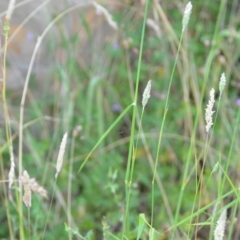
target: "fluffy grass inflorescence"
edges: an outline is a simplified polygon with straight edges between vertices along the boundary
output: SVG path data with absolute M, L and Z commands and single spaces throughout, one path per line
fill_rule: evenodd
M 151 84 L 151 80 L 149 80 L 145 89 L 144 90 L 142 98 L 142 103 L 143 111 L 147 103 L 149 98 L 150 98 Z
M 185 11 L 184 9 L 184 14 L 182 22 L 182 32 L 184 31 L 187 26 L 189 22 L 190 17 L 192 10 L 192 6 L 191 2 L 187 2 L 189 3 L 186 5 Z
M 214 112 L 213 109 L 214 104 L 215 100 L 215 95 L 214 97 L 215 90 L 212 88 L 210 92 L 210 96 L 207 106 L 205 114 L 206 126 L 206 132 L 208 133 L 210 129 L 213 124 L 213 120 L 212 117 Z
M 19 182 L 23 185 L 24 189 L 23 201 L 27 207 L 31 207 L 31 193 L 33 192 L 47 199 L 48 197 L 47 190 L 43 187 L 39 185 L 35 178 L 30 178 L 28 172 L 25 170 L 23 173 L 23 175 L 19 177 Z
M 224 239 L 224 235 L 226 223 L 227 217 L 227 211 L 225 208 L 220 215 L 218 221 L 217 219 L 217 223 L 214 231 L 214 240 L 222 240 Z
M 222 73 L 220 78 L 219 87 L 220 95 L 222 95 L 222 93 L 225 87 L 226 83 L 226 78 L 225 73 Z
M 24 188 L 23 202 L 24 202 L 26 206 L 30 208 L 31 206 L 31 200 L 32 196 L 30 184 L 30 179 L 28 174 L 26 170 L 24 170 L 23 173 L 23 175 L 19 177 L 19 181 L 20 181 Z
M 55 178 L 57 178 L 62 166 L 64 154 L 66 146 L 67 140 L 67 133 L 65 133 L 62 140 L 60 147 L 59 153 L 58 155 L 56 167 L 56 171 Z

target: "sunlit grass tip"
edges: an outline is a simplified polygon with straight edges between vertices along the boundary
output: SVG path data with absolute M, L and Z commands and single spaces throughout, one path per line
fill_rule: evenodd
M 144 111 L 144 109 L 147 103 L 149 98 L 150 98 L 151 84 L 151 80 L 149 80 L 145 89 L 143 93 L 142 102 L 142 106 Z
M 220 215 L 220 216 L 217 222 L 214 232 L 214 240 L 222 240 L 224 239 L 224 235 L 226 223 L 227 215 L 227 211 L 225 208 Z
M 215 91 L 213 88 L 212 88 L 210 92 L 210 97 L 206 110 L 205 114 L 206 126 L 206 132 L 208 133 L 212 125 L 213 125 L 212 116 L 214 112 L 215 111 L 212 111 L 214 105 L 215 99 L 214 95 Z
M 63 158 L 65 150 L 67 139 L 67 133 L 65 133 L 62 140 L 60 147 L 59 153 L 58 155 L 56 167 L 56 172 L 55 177 L 56 179 L 60 171 L 62 166 Z
M 191 2 L 187 2 L 189 3 L 187 4 L 185 9 L 184 12 L 182 23 L 182 32 L 184 31 L 189 22 L 190 17 L 192 10 L 192 6 Z

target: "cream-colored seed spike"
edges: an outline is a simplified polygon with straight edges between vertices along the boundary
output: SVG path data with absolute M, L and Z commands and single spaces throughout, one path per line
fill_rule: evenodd
M 142 101 L 143 111 L 147 103 L 149 98 L 150 98 L 151 84 L 151 80 L 149 80 L 145 89 L 143 93 Z
M 225 73 L 222 73 L 220 78 L 219 87 L 220 95 L 221 95 L 225 87 L 226 83 L 226 78 Z
M 59 153 L 58 155 L 56 167 L 56 172 L 55 177 L 56 179 L 61 169 L 64 155 L 66 145 L 67 139 L 67 133 L 65 133 L 62 140 L 60 147 Z
M 212 125 L 213 125 L 212 116 L 214 112 L 215 111 L 212 111 L 214 104 L 215 100 L 214 96 L 215 90 L 213 89 L 211 89 L 210 93 L 210 97 L 206 110 L 205 114 L 206 126 L 206 132 L 208 133 Z
M 191 2 L 187 2 L 189 3 L 187 4 L 185 9 L 183 18 L 182 23 L 182 32 L 184 31 L 189 22 L 190 17 L 192 10 L 192 6 Z
M 227 211 L 228 210 L 224 209 L 219 218 L 216 225 L 214 232 L 214 240 L 222 240 L 224 239 L 224 235 L 226 223 L 227 215 Z

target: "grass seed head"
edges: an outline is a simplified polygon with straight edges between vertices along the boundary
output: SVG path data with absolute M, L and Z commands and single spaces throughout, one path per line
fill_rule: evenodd
M 219 87 L 220 95 L 221 95 L 225 87 L 226 83 L 226 78 L 225 73 L 222 73 L 220 78 Z
M 182 32 L 183 32 L 188 24 L 190 17 L 192 9 L 192 5 L 191 2 L 187 2 L 189 3 L 186 5 L 185 11 L 184 9 L 184 14 L 182 22 Z
M 150 98 L 151 84 L 151 80 L 149 80 L 145 89 L 143 93 L 142 103 L 143 109 L 144 109 L 147 103 L 149 98 Z
M 45 198 L 48 199 L 48 197 L 47 190 L 38 184 L 38 183 L 35 178 L 31 178 L 29 181 L 29 185 L 32 192 L 36 193 Z
M 60 147 L 59 153 L 58 155 L 56 167 L 56 172 L 55 177 L 56 179 L 61 169 L 64 155 L 66 145 L 67 139 L 67 133 L 65 133 L 62 140 Z
M 214 232 L 214 240 L 223 240 L 224 236 L 225 229 L 227 216 L 227 211 L 228 210 L 224 209 L 219 218 L 216 225 Z
M 206 110 L 205 114 L 206 126 L 206 132 L 208 133 L 212 125 L 213 125 L 212 116 L 214 112 L 215 111 L 212 111 L 214 104 L 215 100 L 214 96 L 215 90 L 212 88 L 210 92 L 210 97 Z
M 30 181 L 29 176 L 26 170 L 24 170 L 23 174 L 19 179 L 22 184 L 23 184 L 24 190 L 23 201 L 28 208 L 32 207 L 31 206 L 31 194 Z

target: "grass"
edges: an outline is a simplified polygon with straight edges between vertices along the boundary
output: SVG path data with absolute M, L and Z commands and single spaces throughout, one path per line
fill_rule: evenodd
M 164 2 L 146 0 L 144 4 L 132 1 L 107 1 L 69 6 L 59 13 L 54 13 L 49 23 L 38 38 L 29 64 L 23 89 L 19 99 L 14 91 L 8 88 L 9 67 L 14 64 L 8 56 L 12 52 L 8 45 L 8 35 L 11 28 L 11 13 L 5 20 L 3 32 L 5 38 L 2 47 L 2 95 L 3 121 L 1 132 L 1 196 L 5 208 L 0 209 L 1 228 L 0 239 L 142 239 L 224 239 L 238 239 L 239 192 L 238 159 L 240 109 L 238 104 L 239 94 L 239 35 L 236 30 L 239 23 L 236 7 L 237 1 L 220 0 L 221 3 L 192 1 L 193 8 L 188 25 L 183 30 L 182 21 L 186 2 L 176 1 Z M 55 59 L 51 61 L 47 78 L 40 83 L 34 73 L 38 51 L 45 46 Z M 215 89 L 213 109 L 209 109 L 213 124 L 206 133 L 205 111 L 209 102 L 209 91 Z M 226 77 L 226 87 L 219 89 L 219 83 L 223 72 Z M 150 99 L 144 91 L 151 78 Z M 7 186 L 12 179 L 12 188 Z M 44 45 L 49 36 L 48 46 Z

